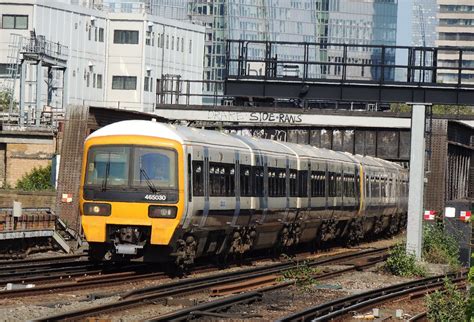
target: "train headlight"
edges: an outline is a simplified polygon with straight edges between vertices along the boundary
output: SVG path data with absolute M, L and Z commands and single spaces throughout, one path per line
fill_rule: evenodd
M 109 216 L 111 213 L 111 206 L 110 204 L 100 203 L 84 203 L 83 208 L 83 213 L 84 215 L 93 216 Z
M 177 207 L 171 206 L 149 206 L 148 216 L 151 218 L 167 218 L 171 219 L 176 218 L 177 212 Z

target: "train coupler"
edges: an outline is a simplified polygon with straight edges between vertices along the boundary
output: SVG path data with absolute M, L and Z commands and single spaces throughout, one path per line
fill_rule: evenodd
M 125 255 L 137 255 L 139 250 L 140 250 L 144 249 L 142 245 L 126 244 L 116 244 L 115 247 L 115 252 L 116 254 Z

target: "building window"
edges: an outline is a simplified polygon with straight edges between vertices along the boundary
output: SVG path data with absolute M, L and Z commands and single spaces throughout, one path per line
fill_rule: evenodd
M 150 90 L 150 77 L 146 76 L 145 75 L 144 82 L 144 91 L 147 92 Z
M 123 30 L 114 30 L 114 43 L 119 44 L 138 44 L 139 42 L 139 32 L 137 31 Z
M 176 50 L 179 51 L 180 39 L 181 38 L 177 37 Z
M 97 74 L 97 78 L 96 83 L 98 89 L 102 89 L 102 74 Z
M 2 28 L 5 29 L 28 29 L 28 16 L 26 15 L 2 15 Z
M 181 51 L 184 52 L 184 38 L 181 38 Z
M 162 46 L 162 42 L 161 44 L 162 39 L 162 35 L 158 33 L 157 38 L 157 47 L 161 48 Z
M 174 38 L 175 40 L 174 36 L 172 36 L 171 43 L 171 50 L 174 50 Z
M 93 82 L 92 87 L 95 88 L 96 88 L 96 75 L 94 72 L 93 77 Z
M 169 35 L 166 35 L 166 49 L 169 49 Z
M 92 30 L 92 26 L 89 26 L 88 33 L 88 40 L 91 41 Z
M 153 32 L 147 31 L 146 34 L 146 39 L 145 44 L 149 46 L 151 45 L 152 33 Z
M 96 26 L 94 29 L 94 41 L 96 41 L 97 43 L 98 39 L 98 29 Z
M 104 42 L 104 28 L 99 28 L 99 32 L 98 36 L 99 42 Z
M 89 87 L 90 85 L 90 75 L 88 72 L 86 75 L 86 86 Z
M 192 41 L 190 38 L 189 43 L 189 54 L 193 53 L 192 52 Z
M 137 82 L 137 77 L 131 76 L 113 76 L 112 83 L 112 89 L 121 90 L 136 90 Z

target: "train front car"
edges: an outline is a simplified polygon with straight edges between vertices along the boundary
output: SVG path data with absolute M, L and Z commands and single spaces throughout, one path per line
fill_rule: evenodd
M 167 247 L 179 223 L 184 206 L 183 149 L 182 144 L 172 131 L 153 122 L 133 121 L 125 121 L 112 124 L 93 133 L 86 140 L 83 159 L 80 206 L 83 230 L 89 245 L 89 256 L 95 260 L 111 260 L 139 258 L 148 253 L 154 254 L 156 260 L 166 260 L 171 250 Z

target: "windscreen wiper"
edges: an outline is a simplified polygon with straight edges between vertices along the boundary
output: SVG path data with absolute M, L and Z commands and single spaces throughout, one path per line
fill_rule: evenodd
M 144 177 L 147 184 L 152 193 L 155 193 L 159 191 L 150 179 L 146 172 L 143 168 L 140 168 L 140 172 L 143 176 Z
M 106 191 L 107 187 L 107 182 L 110 171 L 110 154 L 109 152 L 109 157 L 106 166 L 105 176 L 102 182 L 102 191 Z

